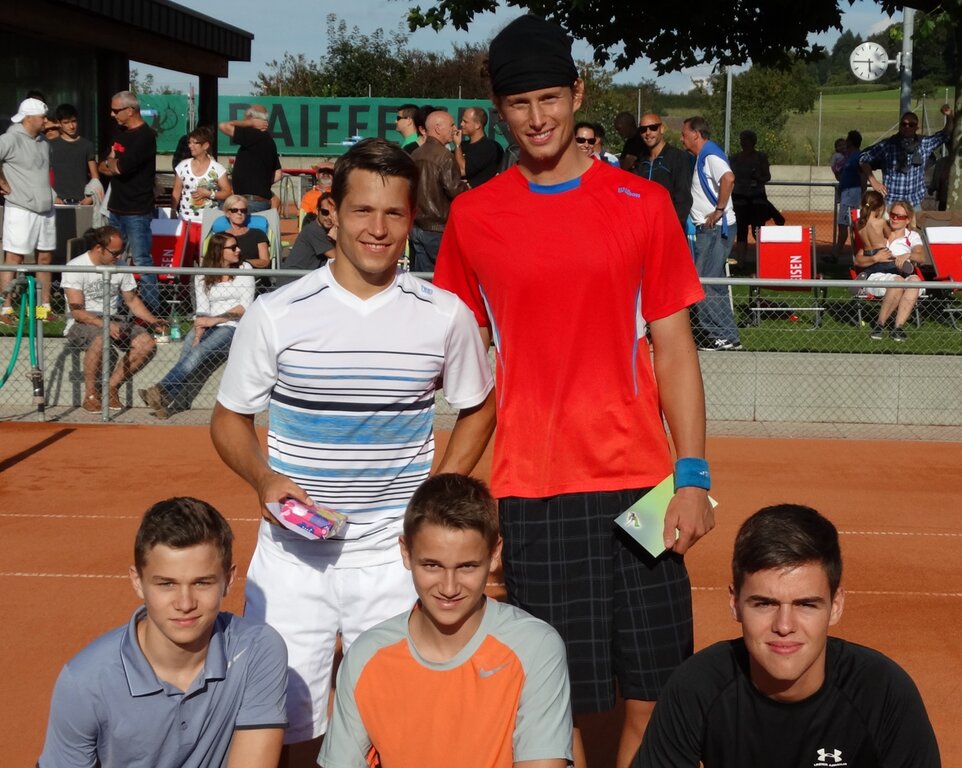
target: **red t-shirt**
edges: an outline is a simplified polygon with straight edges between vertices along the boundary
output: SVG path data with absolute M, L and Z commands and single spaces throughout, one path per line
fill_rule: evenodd
M 539 498 L 563 493 L 614 490 L 655 485 L 671 472 L 670 454 L 645 332 L 646 321 L 664 318 L 703 298 L 688 246 L 667 192 L 661 186 L 601 163 L 594 163 L 582 177 L 551 187 L 531 185 L 516 167 L 454 200 L 434 273 L 436 284 L 457 294 L 472 310 L 481 326 L 490 327 L 497 349 L 498 420 L 492 474 L 494 495 Z

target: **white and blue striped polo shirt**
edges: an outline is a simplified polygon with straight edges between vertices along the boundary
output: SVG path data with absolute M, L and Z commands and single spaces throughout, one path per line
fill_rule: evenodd
M 457 409 L 480 405 L 493 386 L 489 363 L 473 316 L 456 296 L 402 272 L 389 287 L 365 301 L 339 286 L 325 266 L 281 289 L 258 298 L 239 323 L 217 399 L 224 407 L 249 415 L 269 407 L 268 453 L 270 465 L 305 489 L 314 500 L 349 515 L 345 550 L 378 550 L 394 545 L 398 529 L 385 523 L 400 520 L 411 494 L 427 476 L 434 456 L 433 421 L 435 390 L 443 378 L 445 398 Z

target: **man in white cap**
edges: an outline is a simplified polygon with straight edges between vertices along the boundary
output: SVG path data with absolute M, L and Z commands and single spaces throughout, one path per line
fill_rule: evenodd
M 2 237 L 6 264 L 22 264 L 25 256 L 32 256 L 36 250 L 38 264 L 50 264 L 56 243 L 53 197 L 49 179 L 49 146 L 41 134 L 48 110 L 44 101 L 29 97 L 20 103 L 17 113 L 11 118 L 12 124 L 0 139 L 0 160 L 4 181 L 0 181 L 0 191 L 5 197 Z M 13 272 L 0 272 L 0 292 L 5 293 L 0 316 L 0 321 L 10 324 L 17 322 L 10 299 L 5 290 L 13 277 Z M 41 286 L 41 310 L 38 314 L 49 319 L 51 272 L 42 272 L 37 276 Z

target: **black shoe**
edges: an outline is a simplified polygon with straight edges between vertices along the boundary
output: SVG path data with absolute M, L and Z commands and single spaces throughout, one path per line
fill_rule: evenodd
M 870 338 L 874 340 L 879 340 L 883 339 L 884 335 L 884 329 L 882 325 L 876 322 L 872 324 L 872 330 L 871 328 Z M 904 337 L 904 331 L 903 334 Z
M 896 326 L 892 329 L 890 335 L 892 340 L 898 342 L 903 342 L 907 340 L 907 335 L 902 327 Z

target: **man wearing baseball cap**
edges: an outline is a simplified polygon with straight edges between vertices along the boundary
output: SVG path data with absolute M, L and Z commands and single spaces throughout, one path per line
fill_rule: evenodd
M 2 236 L 6 264 L 22 264 L 25 256 L 32 256 L 36 251 L 38 264 L 50 264 L 56 243 L 53 194 L 50 184 L 49 165 L 49 145 L 41 135 L 48 109 L 44 102 L 35 98 L 27 98 L 20 103 L 17 113 L 11 118 L 12 124 L 0 139 L 0 167 L 4 180 L 0 182 L 0 192 L 5 198 Z M 37 276 L 41 287 L 41 308 L 37 315 L 50 319 L 51 272 L 42 272 Z M 0 321 L 10 324 L 17 323 L 9 295 L 4 295 Z M 4 292 L 13 277 L 13 272 L 0 272 L 0 292 Z
M 704 296 L 669 196 L 663 187 L 590 158 L 576 148 L 574 125 L 585 91 L 571 55 L 571 40 L 556 24 L 525 15 L 505 27 L 490 44 L 488 66 L 495 106 L 520 148 L 519 164 L 454 200 L 437 263 L 434 283 L 457 294 L 474 312 L 484 340 L 493 338 L 497 349 L 497 422 L 491 483 L 499 502 L 505 577 L 510 601 L 556 627 L 566 644 L 575 719 L 575 766 L 586 764 L 580 732 L 590 714 L 613 708 L 615 678 L 627 705 L 617 764 L 627 767 L 638 748 L 652 703 L 671 673 L 693 650 L 691 594 L 683 553 L 715 525 L 707 495 L 710 480 L 705 454 L 704 393 L 687 309 Z M 672 472 L 672 455 L 661 417 L 667 418 L 675 450 L 675 491 L 663 526 L 667 552 L 655 559 L 620 535 L 613 520 Z

